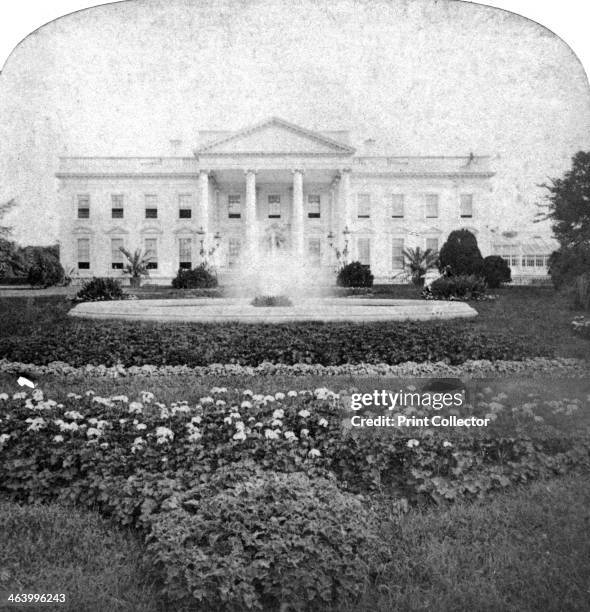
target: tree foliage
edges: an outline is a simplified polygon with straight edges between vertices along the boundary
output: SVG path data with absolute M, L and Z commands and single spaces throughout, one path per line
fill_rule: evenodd
M 431 249 L 422 250 L 419 246 L 415 248 L 408 248 L 403 251 L 403 255 L 410 271 L 413 283 L 417 285 L 423 283 L 423 279 L 428 269 L 435 267 L 438 260 L 438 254 Z
M 450 270 L 450 275 L 481 275 L 483 264 L 483 258 L 479 249 L 475 235 L 467 229 L 459 229 L 451 232 L 439 253 L 439 270 L 442 272 Z

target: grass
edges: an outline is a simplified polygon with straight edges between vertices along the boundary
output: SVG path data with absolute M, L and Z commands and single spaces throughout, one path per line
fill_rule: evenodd
M 500 496 L 491 501 L 455 506 L 448 509 L 409 512 L 400 519 L 393 517 L 386 522 L 382 534 L 391 541 L 396 557 L 395 567 L 380 587 L 378 593 L 368 594 L 361 606 L 350 609 L 383 612 L 394 610 L 434 610 L 438 612 L 505 611 L 584 611 L 590 609 L 590 538 L 588 528 L 590 517 L 590 479 L 585 475 L 537 483 Z
M 381 509 L 383 520 L 381 535 L 394 551 L 394 564 L 359 604 L 338 607 L 344 612 L 389 612 L 393 610 L 423 610 L 441 612 L 504 611 L 533 612 L 584 611 L 590 609 L 590 541 L 588 531 L 590 516 L 590 478 L 578 475 L 533 484 L 499 496 L 490 501 L 424 510 L 412 510 L 401 517 L 391 511 L 391 506 L 384 503 Z M 22 592 L 62 592 L 67 594 L 67 604 L 55 609 L 70 611 L 142 610 L 147 612 L 170 609 L 157 596 L 154 580 L 143 564 L 141 546 L 132 535 L 114 527 L 96 514 L 69 509 L 57 505 L 22 506 L 8 502 L 0 502 L 0 548 L 2 555 L 0 590 L 18 589 Z
M 0 592 L 5 598 L 7 593 L 65 593 L 67 602 L 60 604 L 38 604 L 38 608 L 76 612 L 89 611 L 120 611 L 155 612 L 163 609 L 153 578 L 148 571 L 143 559 L 143 549 L 135 535 L 113 527 L 109 522 L 96 514 L 54 504 L 25 506 L 2 500 L 0 505 Z M 10 609 L 31 607 L 14 604 Z M 1 601 L 0 610 L 7 603 Z

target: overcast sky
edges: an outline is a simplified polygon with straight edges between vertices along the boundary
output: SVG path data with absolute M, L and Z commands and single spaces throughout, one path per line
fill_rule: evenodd
M 9 58 L 0 77 L 0 200 L 15 197 L 20 207 L 14 216 L 15 238 L 24 243 L 48 243 L 57 238 L 55 173 L 58 155 L 166 155 L 170 138 L 181 138 L 189 152 L 196 143 L 198 129 L 238 129 L 273 115 L 312 129 L 351 129 L 356 145 L 374 137 L 378 150 L 395 155 L 493 154 L 498 198 L 510 200 L 533 217 L 540 192 L 536 184 L 563 172 L 575 151 L 590 148 L 590 94 L 584 71 L 568 47 L 550 32 L 532 22 L 501 10 L 457 2 L 345 2 L 206 2 L 140 0 L 97 7 L 54 21 L 28 37 Z

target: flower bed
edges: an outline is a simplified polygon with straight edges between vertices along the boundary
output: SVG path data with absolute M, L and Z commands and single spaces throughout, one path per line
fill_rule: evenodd
M 18 330 L 17 334 L 0 338 L 0 357 L 15 361 L 45 364 L 55 361 L 63 361 L 75 366 L 90 364 L 111 366 L 120 363 L 125 366 L 145 365 L 176 365 L 203 366 L 220 363 L 256 366 L 264 362 L 290 365 L 300 363 L 328 365 L 371 363 L 397 364 L 409 361 L 422 362 L 442 361 L 452 364 L 459 364 L 471 359 L 507 359 L 516 360 L 536 356 L 551 356 L 551 350 L 511 334 L 503 333 L 486 334 L 450 323 L 420 323 L 416 322 L 359 324 L 349 323 L 259 324 L 155 324 L 120 322 L 98 322 L 84 321 Z
M 31 502 L 56 498 L 100 509 L 124 525 L 136 526 L 147 536 L 153 560 L 162 571 L 169 598 L 183 603 L 192 597 L 206 607 L 260 608 L 287 600 L 316 609 L 320 604 L 337 603 L 339 594 L 353 600 L 385 559 L 377 543 L 377 524 L 367 497 L 375 491 L 387 492 L 400 504 L 421 500 L 441 502 L 480 497 L 517 483 L 589 465 L 589 433 L 565 434 L 551 423 L 574 420 L 584 404 L 579 398 L 548 402 L 535 398 L 523 405 L 511 406 L 504 395 L 493 396 L 487 389 L 470 413 L 487 416 L 494 423 L 485 435 L 394 429 L 382 435 L 352 430 L 345 424 L 347 397 L 326 389 L 281 391 L 265 395 L 218 387 L 192 405 L 182 401 L 165 405 L 147 391 L 135 400 L 122 395 L 101 397 L 88 390 L 83 396 L 70 393 L 62 403 L 45 397 L 40 390 L 0 395 L 0 490 L 16 500 Z

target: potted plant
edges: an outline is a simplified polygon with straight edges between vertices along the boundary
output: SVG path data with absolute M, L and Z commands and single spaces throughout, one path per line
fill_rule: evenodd
M 412 283 L 417 286 L 424 286 L 424 277 L 428 269 L 435 267 L 438 259 L 438 254 L 431 249 L 422 250 L 419 246 L 415 248 L 408 248 L 403 251 L 403 255 L 408 265 L 411 276 Z
M 129 274 L 130 276 L 130 284 L 132 288 L 139 288 L 141 284 L 141 276 L 149 276 L 148 264 L 151 260 L 151 257 L 144 253 L 139 248 L 132 253 L 123 247 L 120 247 L 121 252 L 125 255 L 127 262 L 124 267 L 124 273 Z

